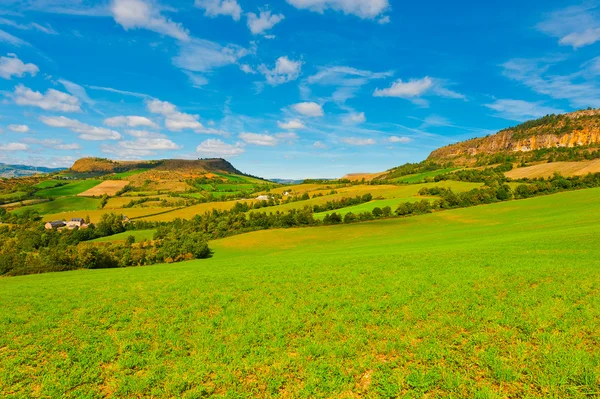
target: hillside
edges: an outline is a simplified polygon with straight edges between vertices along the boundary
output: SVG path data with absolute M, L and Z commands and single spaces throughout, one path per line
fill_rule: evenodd
M 589 109 L 561 115 L 549 115 L 539 119 L 526 122 L 511 128 L 505 129 L 493 135 L 469 140 L 440 148 L 430 154 L 426 161 L 442 163 L 451 162 L 455 165 L 472 166 L 476 164 L 481 165 L 504 162 L 508 157 L 513 157 L 512 161 L 548 160 L 552 160 L 566 153 L 571 157 L 585 158 L 585 154 L 594 150 L 600 143 L 600 110 Z M 575 149 L 571 151 L 561 151 L 561 149 Z M 527 155 L 535 152 L 535 156 Z
M 127 172 L 138 169 L 154 169 L 162 171 L 194 171 L 198 173 L 224 173 L 243 174 L 227 161 L 223 159 L 218 158 L 191 160 L 174 159 L 143 161 L 123 161 L 111 160 L 103 158 L 90 158 L 78 159 L 70 169 L 71 172 L 82 173 L 95 173 L 102 174 Z
M 54 168 L 40 167 L 24 165 L 11 165 L 0 163 L 0 177 L 5 178 L 10 178 L 28 176 L 39 174 L 52 173 L 64 170 L 64 168 Z

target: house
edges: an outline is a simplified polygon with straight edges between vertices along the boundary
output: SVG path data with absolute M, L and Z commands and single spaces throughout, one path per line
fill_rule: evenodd
M 129 219 L 126 215 L 122 215 L 122 219 L 123 223 L 130 223 L 130 217 Z
M 292 195 L 287 191 L 283 193 L 283 196 L 287 196 Z
M 271 198 L 267 195 L 259 195 L 256 199 L 256 200 L 263 201 L 267 201 Z
M 66 222 L 66 226 L 68 229 L 81 228 L 85 225 L 85 223 L 84 219 L 80 218 L 72 218 L 71 220 Z
M 62 228 L 66 226 L 66 223 L 63 221 L 50 221 L 52 222 L 47 222 L 45 225 L 45 229 L 49 230 Z

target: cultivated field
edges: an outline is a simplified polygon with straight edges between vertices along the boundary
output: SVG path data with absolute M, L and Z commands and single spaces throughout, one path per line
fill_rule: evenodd
M 213 259 L 140 268 L 69 272 L 0 279 L 0 396 L 16 398 L 50 397 L 73 398 L 117 397 L 122 398 L 277 398 L 597 398 L 600 382 L 600 249 L 598 242 L 600 219 L 600 189 L 592 189 L 437 213 L 415 217 L 327 227 L 263 231 L 212 242 Z
M 53 197 L 70 196 L 77 195 L 91 189 L 102 182 L 99 180 L 82 180 L 69 183 L 65 185 L 43 189 L 36 194 L 42 197 Z
M 112 196 L 116 195 L 119 191 L 129 184 L 129 182 L 122 180 L 107 180 L 89 189 L 77 195 L 82 196 L 87 196 L 89 197 L 107 195 Z
M 600 159 L 578 162 L 555 162 L 542 164 L 526 167 L 514 169 L 504 174 L 508 177 L 514 179 L 529 178 L 545 178 L 553 176 L 557 172 L 564 176 L 578 176 L 585 175 L 589 173 L 595 173 L 600 172 Z

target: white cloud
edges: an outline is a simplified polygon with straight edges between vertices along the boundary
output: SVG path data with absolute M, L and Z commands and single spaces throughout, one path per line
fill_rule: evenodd
M 245 132 L 239 134 L 239 138 L 246 143 L 261 146 L 274 146 L 278 144 L 278 141 L 276 137 L 267 134 L 263 134 L 249 133 Z
M 358 16 L 363 19 L 374 19 L 389 9 L 389 4 L 388 0 L 287 0 L 288 3 L 297 8 L 302 9 L 307 9 L 315 12 L 322 13 L 326 10 L 330 9 L 343 12 L 345 14 Z
M 259 66 L 260 73 L 264 75 L 268 84 L 273 85 L 273 86 L 296 80 L 300 75 L 303 63 L 302 61 L 292 61 L 286 56 L 282 56 L 277 59 L 275 67 L 271 70 L 267 66 L 263 64 Z
M 420 128 L 423 128 L 431 126 L 437 127 L 442 126 L 452 126 L 452 125 L 451 121 L 444 117 L 436 115 L 430 115 L 423 119 L 423 123 Z
M 559 58 L 551 59 L 513 59 L 501 65 L 503 75 L 510 79 L 517 81 L 539 94 L 547 95 L 555 99 L 564 99 L 569 101 L 573 107 L 585 108 L 589 106 L 600 107 L 600 88 L 596 78 L 598 73 L 594 59 L 582 65 L 578 71 L 568 74 L 558 74 L 552 73 L 552 68 L 565 59 Z
M 34 22 L 27 24 L 20 24 L 14 21 L 4 18 L 0 18 L 0 25 L 6 25 L 21 30 L 36 30 L 48 34 L 57 34 L 57 32 L 49 26 L 43 26 Z
M 222 46 L 214 42 L 200 39 L 194 39 L 186 43 L 181 44 L 178 55 L 173 58 L 174 65 L 182 69 L 195 72 L 209 72 L 216 68 L 237 63 L 238 60 L 255 51 L 253 48 L 249 50 L 235 45 Z
M 163 115 L 165 118 L 165 126 L 168 130 L 177 132 L 187 129 L 191 129 L 198 133 L 219 134 L 225 133 L 218 130 L 205 128 L 199 121 L 199 116 L 194 114 L 189 114 L 178 111 L 176 106 L 168 102 L 155 99 L 147 101 L 146 103 L 149 111 L 153 113 Z
M 0 151 L 24 151 L 29 149 L 29 146 L 25 144 L 21 143 L 8 143 L 4 144 L 0 144 Z
M 47 90 L 45 94 L 34 91 L 22 85 L 17 85 L 15 89 L 13 97 L 16 104 L 23 106 L 35 106 L 47 110 L 67 112 L 79 112 L 81 111 L 79 99 L 71 95 L 52 89 Z
M 201 8 L 205 10 L 205 16 L 211 17 L 215 17 L 221 15 L 227 16 L 231 16 L 235 21 L 239 21 L 242 13 L 242 9 L 236 0 L 195 0 L 195 7 Z
M 87 104 L 94 104 L 94 102 L 87 94 L 85 88 L 79 85 L 64 79 L 59 79 L 58 82 L 63 85 L 68 92 L 83 102 Z
M 373 145 L 377 142 L 373 139 L 364 139 L 353 137 L 347 137 L 345 138 L 341 138 L 340 140 L 345 143 L 351 145 L 358 146 L 362 146 Z
M 408 137 L 404 137 L 392 136 L 388 138 L 388 141 L 391 143 L 404 143 L 402 144 L 408 143 L 412 141 L 412 139 Z
M 166 138 L 166 136 L 160 133 L 155 132 L 151 132 L 143 130 L 138 130 L 130 129 L 125 131 L 127 134 L 137 138 Z
M 106 118 L 103 122 L 105 125 L 113 127 L 119 127 L 123 126 L 132 127 L 138 127 L 140 126 L 153 128 L 157 129 L 158 125 L 154 122 L 146 117 L 140 116 L 118 116 L 114 117 Z
M 170 140 L 165 138 L 141 138 L 131 141 L 122 141 L 114 145 L 103 144 L 100 149 L 104 152 L 114 154 L 120 157 L 130 158 L 134 157 L 155 155 L 157 151 L 176 150 L 182 148 Z
M 40 145 L 47 148 L 64 151 L 73 151 L 81 149 L 80 145 L 76 143 L 65 144 L 61 140 L 51 139 L 43 139 L 43 140 L 32 138 L 27 138 L 23 140 L 29 144 L 35 144 Z
M 108 87 L 104 87 L 88 85 L 87 88 L 94 90 L 98 90 L 113 93 L 129 96 L 147 99 L 152 97 L 146 94 L 128 91 L 122 90 L 117 89 Z
M 322 106 L 314 102 L 304 102 L 298 103 L 293 105 L 292 108 L 294 111 L 302 115 L 312 117 L 320 117 L 324 115 L 324 112 Z
M 18 47 L 25 46 L 29 46 L 31 45 L 27 42 L 6 32 L 2 30 L 0 30 L 0 43 L 5 43 Z
M 202 75 L 198 74 L 188 71 L 184 71 L 187 76 L 188 76 L 193 87 L 198 88 L 200 88 L 205 85 L 208 84 L 208 79 Z
M 6 127 L 13 132 L 22 133 L 28 133 L 30 129 L 29 128 L 27 125 L 22 125 L 12 124 Z
M 247 23 L 248 27 L 253 35 L 262 34 L 280 22 L 285 18 L 283 14 L 273 14 L 268 10 L 264 11 L 260 11 L 259 17 L 254 13 L 247 13 Z
M 558 10 L 549 14 L 547 18 L 537 25 L 537 29 L 546 34 L 559 39 L 559 44 L 570 46 L 577 48 L 593 44 L 600 40 L 600 12 L 597 6 L 592 3 L 588 3 L 580 6 L 573 6 Z
M 321 149 L 325 149 L 328 147 L 324 143 L 320 141 L 316 141 L 313 145 L 314 148 Z
M 360 70 L 352 67 L 342 66 L 335 66 L 331 67 L 320 68 L 319 72 L 307 78 L 308 83 L 313 84 L 345 86 L 359 86 L 364 84 L 373 79 L 380 79 L 392 76 L 393 72 L 374 72 L 366 70 Z
M 306 127 L 303 122 L 297 119 L 293 119 L 285 122 L 278 121 L 277 124 L 279 128 L 288 130 L 292 130 L 303 129 Z
M 196 151 L 200 154 L 205 156 L 216 157 L 224 157 L 222 158 L 239 156 L 245 152 L 244 145 L 243 143 L 237 143 L 234 145 L 226 143 L 218 139 L 208 139 L 203 142 L 197 147 Z
M 120 24 L 125 30 L 134 29 L 147 29 L 182 41 L 186 41 L 190 40 L 188 31 L 180 24 L 172 21 L 161 14 L 160 10 L 152 2 L 141 0 L 111 0 L 110 10 L 116 22 Z
M 257 73 L 250 65 L 246 64 L 241 64 L 240 66 L 240 70 L 247 74 L 255 74 Z
M 81 139 L 90 141 L 111 140 L 117 140 L 121 139 L 121 135 L 115 131 L 101 127 L 97 127 L 89 125 L 74 119 L 67 118 L 63 116 L 55 117 L 49 117 L 43 116 L 39 118 L 41 122 L 49 126 L 59 128 L 66 128 L 78 134 Z
M 283 141 L 292 142 L 298 139 L 298 135 L 296 133 L 292 132 L 287 132 L 283 133 L 278 133 L 274 135 L 278 140 Z
M 446 88 L 443 80 L 426 77 L 419 79 L 412 79 L 406 82 L 405 82 L 400 79 L 396 80 L 389 88 L 383 89 L 376 89 L 372 95 L 376 97 L 394 97 L 408 99 L 420 105 L 427 105 L 427 102 L 420 97 L 427 95 L 433 95 L 450 98 L 459 99 L 465 99 L 466 97 L 461 94 Z
M 39 68 L 35 64 L 29 63 L 25 64 L 14 54 L 10 53 L 5 57 L 0 57 L 0 77 L 10 80 L 12 76 L 19 77 L 23 76 L 27 73 L 34 77 L 39 71 Z
M 349 125 L 354 124 L 358 124 L 366 122 L 366 118 L 364 112 L 352 112 L 342 117 L 342 122 Z
M 500 99 L 492 103 L 483 105 L 497 112 L 496 116 L 506 119 L 520 121 L 524 121 L 533 118 L 538 118 L 550 114 L 559 114 L 565 112 L 562 110 L 546 106 L 545 106 L 540 102 L 530 102 L 521 100 L 507 99 Z

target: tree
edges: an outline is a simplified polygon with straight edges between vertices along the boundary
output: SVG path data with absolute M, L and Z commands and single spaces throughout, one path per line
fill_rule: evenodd
M 377 207 L 375 207 L 372 211 L 373 216 L 377 218 L 382 216 L 383 214 L 383 212 L 381 208 Z
M 126 243 L 131 246 L 131 245 L 135 243 L 136 240 L 134 236 L 133 235 L 129 235 L 127 238 Z
M 345 214 L 344 219 L 344 223 L 351 223 L 357 220 L 357 218 L 355 214 L 351 212 L 349 212 Z
M 383 214 L 384 217 L 388 217 L 391 216 L 392 212 L 392 210 L 390 206 L 385 206 L 387 207 L 382 208 Z

